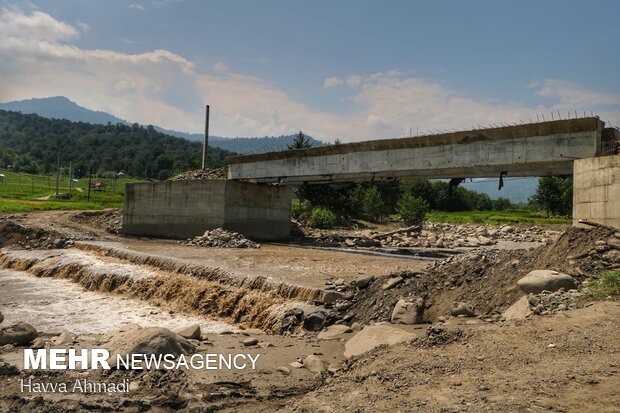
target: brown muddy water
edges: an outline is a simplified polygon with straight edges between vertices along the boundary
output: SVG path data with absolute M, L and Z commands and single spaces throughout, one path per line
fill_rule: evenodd
M 79 285 L 65 279 L 40 278 L 26 272 L 3 269 L 0 273 L 0 307 L 5 318 L 4 324 L 8 325 L 18 321 L 26 322 L 34 326 L 37 330 L 52 333 L 67 331 L 75 333 L 101 333 L 116 329 L 130 323 L 137 323 L 141 325 L 158 326 L 174 329 L 197 323 L 201 325 L 201 331 L 217 333 L 227 330 L 232 331 L 237 329 L 232 325 L 203 317 L 194 317 L 172 313 L 139 300 L 124 298 L 96 292 L 86 291 Z

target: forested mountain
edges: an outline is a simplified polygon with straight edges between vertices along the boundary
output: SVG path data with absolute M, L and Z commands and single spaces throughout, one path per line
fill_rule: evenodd
M 37 98 L 4 103 L 0 103 L 0 110 L 20 112 L 26 114 L 36 114 L 46 118 L 65 119 L 76 122 L 84 122 L 98 124 L 104 124 L 111 123 L 115 125 L 118 123 L 130 125 L 130 123 L 124 120 L 102 111 L 94 111 L 80 106 L 63 96 L 55 96 L 57 97 Z
M 85 122 L 105 125 L 109 123 L 116 125 L 118 123 L 129 125 L 132 123 L 105 112 L 91 110 L 83 107 L 63 96 L 36 98 L 18 101 L 0 103 L 0 110 L 15 111 L 27 114 L 36 114 L 45 118 L 65 119 L 76 122 Z M 241 154 L 260 153 L 272 151 L 285 150 L 292 142 L 295 135 L 287 135 L 276 137 L 229 138 L 216 136 L 209 136 L 209 145 Z M 202 142 L 204 135 L 200 134 L 193 134 L 166 129 L 153 125 L 155 130 L 172 136 L 189 140 Z M 324 143 L 309 137 L 314 147 L 324 145 Z
M 101 125 L 57 119 L 49 119 L 36 115 L 0 110 L 0 168 L 10 168 L 16 172 L 41 173 L 54 172 L 59 154 L 64 167 L 71 161 L 77 178 L 86 175 L 90 168 L 101 173 L 108 171 L 122 172 L 133 177 L 164 179 L 174 173 L 199 167 L 203 149 L 199 142 L 192 142 L 167 135 L 157 131 L 151 126 L 116 124 Z M 225 158 L 235 154 L 217 147 L 209 147 L 207 166 L 212 167 L 223 167 Z

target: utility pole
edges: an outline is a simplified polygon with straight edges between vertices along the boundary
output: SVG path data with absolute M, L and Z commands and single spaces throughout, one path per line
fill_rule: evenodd
M 91 189 L 92 175 L 92 166 L 89 170 L 89 174 L 88 189 L 87 202 L 91 201 L 90 200 Z
M 205 169 L 206 165 L 207 153 L 208 142 L 209 130 L 209 118 L 210 106 L 206 104 L 205 132 L 203 145 L 202 164 L 202 169 Z
M 57 199 L 59 196 L 59 189 L 60 171 L 60 155 L 58 155 L 57 166 L 56 185 L 56 191 L 55 195 Z
M 72 163 L 70 163 L 69 166 L 69 172 L 68 189 L 68 196 L 71 197 L 72 183 Z

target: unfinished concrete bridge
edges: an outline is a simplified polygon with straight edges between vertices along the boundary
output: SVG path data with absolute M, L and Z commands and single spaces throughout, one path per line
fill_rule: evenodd
M 126 184 L 123 233 L 175 238 L 185 238 L 200 235 L 207 229 L 221 227 L 242 233 L 254 239 L 271 240 L 287 238 L 289 234 L 292 186 L 306 183 L 311 184 L 387 180 L 397 178 L 453 178 L 519 176 L 574 175 L 573 220 L 585 219 L 620 228 L 620 155 L 604 156 L 617 150 L 620 134 L 617 129 L 608 128 L 596 117 L 584 118 L 426 136 L 362 142 L 229 158 L 228 180 L 177 181 Z
M 573 160 L 596 156 L 610 151 L 614 141 L 618 139 L 617 130 L 604 127 L 604 123 L 595 117 L 581 118 L 441 134 L 437 135 L 369 141 L 312 148 L 234 157 L 229 158 L 229 179 L 261 183 L 274 183 L 282 185 L 293 185 L 319 183 L 368 181 L 398 178 L 462 178 L 512 176 L 540 176 L 573 174 Z

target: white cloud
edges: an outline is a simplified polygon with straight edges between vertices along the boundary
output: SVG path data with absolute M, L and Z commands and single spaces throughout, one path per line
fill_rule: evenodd
M 334 114 L 312 109 L 297 98 L 256 77 L 232 73 L 223 62 L 216 62 L 210 72 L 198 72 L 193 62 L 168 50 L 157 50 L 136 54 L 97 49 L 89 50 L 79 48 L 73 42 L 79 38 L 79 30 L 38 10 L 29 14 L 2 8 L 0 17 L 0 101 L 4 101 L 46 96 L 64 95 L 89 108 L 106 111 L 128 120 L 184 131 L 198 131 L 202 129 L 204 104 L 211 104 L 211 129 L 213 134 L 223 136 L 254 136 L 287 134 L 301 130 L 320 139 L 340 138 L 346 141 L 401 136 L 404 128 L 423 131 L 467 128 L 481 124 L 535 120 L 537 112 L 568 109 L 581 111 L 600 110 L 602 119 L 620 123 L 620 96 L 612 94 L 591 91 L 561 80 L 547 79 L 532 86 L 533 95 L 542 101 L 537 105 L 486 102 L 452 90 L 435 81 L 399 71 L 391 71 L 326 78 L 322 88 L 347 85 L 349 93 L 344 114 Z M 543 106 L 545 99 L 554 101 Z
M 130 4 L 128 7 L 128 8 L 138 10 L 144 11 L 145 9 L 146 8 L 142 5 L 138 4 Z
M 325 79 L 322 87 L 323 89 L 336 87 L 342 85 L 344 82 L 340 79 L 336 77 L 330 77 Z
M 84 22 L 77 22 L 78 27 L 79 26 L 83 33 L 87 33 L 90 31 L 91 27 L 90 25 Z

